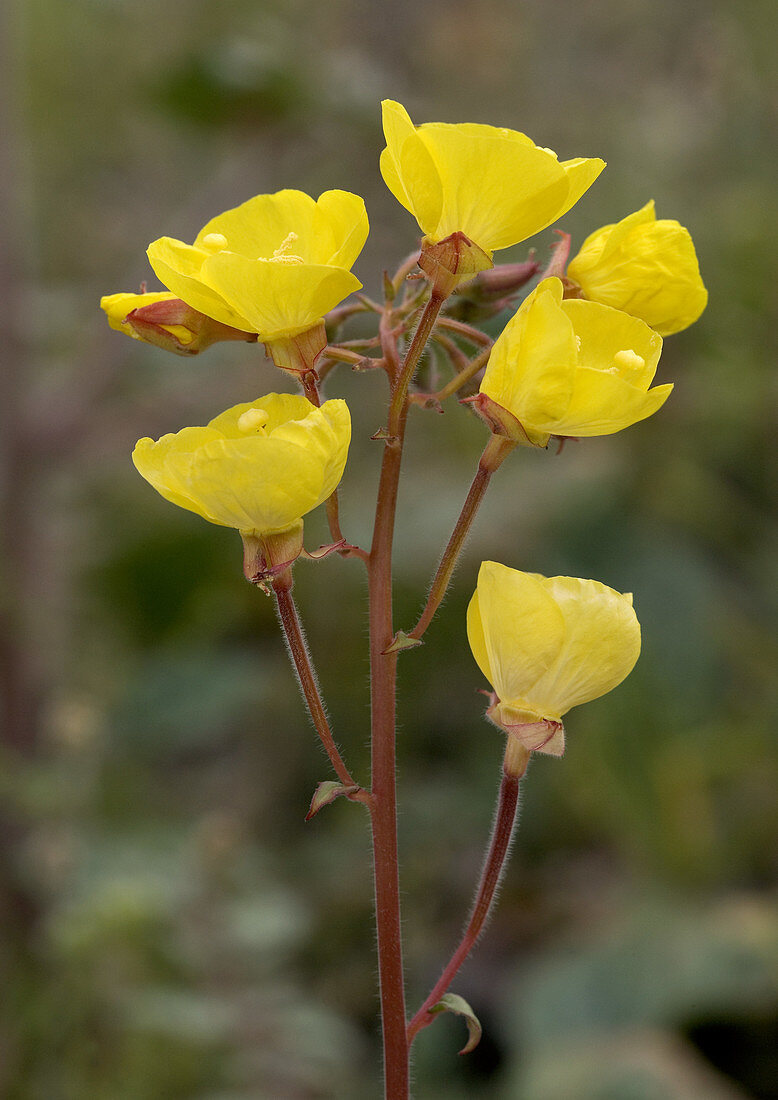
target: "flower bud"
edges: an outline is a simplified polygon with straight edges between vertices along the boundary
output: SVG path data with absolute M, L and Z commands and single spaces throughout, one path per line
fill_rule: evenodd
M 100 306 L 107 315 L 110 327 L 134 338 L 184 356 L 195 355 L 215 342 L 233 340 L 256 342 L 258 336 L 221 323 L 197 311 L 169 292 L 136 294 L 118 293 L 101 298 Z
M 514 295 L 534 277 L 539 269 L 539 264 L 533 259 L 518 263 L 498 265 L 492 268 L 480 272 L 466 284 L 456 290 L 455 295 L 447 305 L 447 316 L 470 323 L 486 320 L 499 314 L 512 305 Z
M 653 199 L 644 207 L 615 224 L 604 226 L 588 237 L 577 255 L 568 265 L 568 275 L 580 285 L 587 299 L 620 309 L 643 320 L 662 336 L 681 331 L 698 319 L 707 304 L 708 294 L 701 278 L 695 249 L 689 231 L 674 220 L 656 219 Z

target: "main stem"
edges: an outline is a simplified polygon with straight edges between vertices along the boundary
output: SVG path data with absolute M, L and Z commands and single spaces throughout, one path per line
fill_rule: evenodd
M 442 298 L 433 294 L 427 302 L 402 366 L 398 358 L 395 338 L 391 334 L 391 307 L 386 305 L 380 328 L 384 358 L 392 384 L 388 426 L 380 477 L 373 537 L 368 564 L 372 742 L 372 776 L 370 809 L 372 826 L 380 991 L 384 1053 L 385 1100 L 407 1100 L 409 1093 L 409 1068 L 401 927 L 396 792 L 396 686 L 397 652 L 386 652 L 393 639 L 392 590 L 392 550 L 403 444 L 408 411 L 407 388 L 442 304 Z
M 430 1009 L 439 1002 L 473 948 L 487 920 L 506 861 L 515 824 L 520 780 L 516 775 L 503 774 L 492 834 L 478 890 L 468 925 L 461 941 L 431 993 L 409 1024 L 407 1033 L 409 1045 L 421 1029 L 432 1023 L 435 1017 L 430 1014 Z

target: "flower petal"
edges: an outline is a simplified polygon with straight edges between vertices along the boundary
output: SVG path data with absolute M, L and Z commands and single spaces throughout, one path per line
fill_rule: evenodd
M 364 201 L 360 196 L 345 191 L 331 190 L 322 194 L 317 201 L 312 229 L 311 262 L 350 269 L 361 252 L 369 232 L 369 224 Z
M 564 415 L 569 405 L 573 390 L 577 346 L 572 323 L 560 307 L 562 300 L 562 283 L 556 278 L 545 280 L 530 294 L 494 344 L 480 388 L 481 391 L 508 410 L 527 428 L 554 422 Z
M 664 404 L 673 388 L 673 384 L 665 384 L 646 391 L 632 385 L 616 375 L 601 370 L 580 368 L 576 371 L 573 393 L 566 414 L 547 429 L 552 434 L 561 436 L 584 437 L 612 434 L 636 423 L 652 415 Z
M 382 119 L 387 146 L 381 156 L 380 167 L 386 184 L 401 204 L 415 216 L 423 232 L 428 236 L 434 233 L 440 219 L 443 201 L 443 191 L 434 161 L 403 106 L 391 99 L 382 102 Z
M 564 619 L 564 643 L 554 665 L 534 684 L 532 698 L 542 713 L 563 715 L 571 708 L 604 695 L 624 680 L 637 662 L 641 646 L 640 627 L 633 608 L 631 594 L 622 594 L 597 581 L 566 577 L 540 578 L 544 589 L 555 602 Z
M 151 244 L 147 252 L 152 269 L 163 284 L 178 297 L 194 309 L 216 320 L 246 332 L 257 332 L 248 320 L 230 306 L 219 293 L 201 280 L 202 265 L 207 256 L 203 251 L 171 238 L 161 238 Z
M 262 341 L 303 332 L 319 322 L 325 313 L 362 285 L 352 273 L 342 268 L 310 264 L 290 264 L 252 260 L 230 253 L 215 253 L 203 263 L 202 278 L 220 297 L 245 316 Z
M 617 356 L 624 351 L 633 352 L 644 361 L 644 367 L 637 369 L 631 369 L 626 376 L 633 385 L 645 389 L 649 386 L 655 375 L 663 344 L 662 338 L 643 321 L 622 310 L 580 299 L 562 301 L 561 307 L 572 323 L 579 341 L 578 363 L 579 367 L 603 370 L 618 366 Z
M 483 641 L 476 628 L 470 643 L 482 671 L 490 670 L 493 687 L 501 700 L 519 706 L 526 700 L 531 700 L 534 684 L 554 665 L 564 640 L 564 620 L 552 597 L 546 592 L 536 576 L 511 569 L 495 562 L 486 561 L 480 567 L 477 585 L 477 613 L 480 617 Z
M 317 203 L 312 197 L 298 190 L 286 189 L 275 193 L 258 195 L 210 220 L 200 231 L 195 240 L 195 247 L 203 249 L 203 241 L 209 234 L 221 234 L 227 239 L 226 250 L 251 258 L 264 257 L 270 259 L 292 231 L 297 235 L 292 251 L 307 261 L 313 259 L 312 250 L 314 239 L 313 228 Z

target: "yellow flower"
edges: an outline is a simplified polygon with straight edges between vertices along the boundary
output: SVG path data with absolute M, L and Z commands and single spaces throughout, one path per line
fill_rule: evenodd
M 498 405 L 497 414 L 505 410 L 511 415 L 502 418 L 502 432 L 521 442 L 545 446 L 551 435 L 580 437 L 611 434 L 651 415 L 663 404 L 673 387 L 668 384 L 649 389 L 661 353 L 662 339 L 642 321 L 621 311 L 586 300 L 563 300 L 562 281 L 553 277 L 543 280 L 524 302 L 495 343 L 474 406 L 485 398 Z
M 571 708 L 604 695 L 624 680 L 635 664 L 640 652 L 640 628 L 632 604 L 632 594 L 621 594 L 597 581 L 526 573 L 489 561 L 481 563 L 476 590 L 467 611 L 467 636 L 477 665 L 492 685 L 496 696 L 487 713 L 490 719 L 516 739 L 526 752 L 537 751 L 560 756 L 564 750 L 564 729 L 560 718 Z
M 218 416 L 205 427 L 189 427 L 155 441 L 145 437 L 136 444 L 132 459 L 140 474 L 166 499 L 214 523 L 238 529 L 244 536 L 262 536 L 301 526 L 301 518 L 331 495 L 341 479 L 346 460 L 351 431 L 349 410 L 344 400 L 328 400 L 318 409 L 301 395 L 271 394 L 250 403 L 239 404 Z
M 215 342 L 229 340 L 256 341 L 256 335 L 227 326 L 193 309 L 171 292 L 145 293 L 119 293 L 101 297 L 100 305 L 107 316 L 110 327 L 135 339 L 161 347 L 180 355 L 195 355 Z
M 323 193 L 317 201 L 300 191 L 285 190 L 269 195 L 259 195 L 209 221 L 198 234 L 192 246 L 167 237 L 153 242 L 148 249 L 149 262 L 162 283 L 191 307 L 224 324 L 257 335 L 264 342 L 295 335 L 320 324 L 325 313 L 362 285 L 350 271 L 368 235 L 368 222 L 363 199 L 352 193 L 334 190 Z
M 401 204 L 415 216 L 428 242 L 434 244 L 460 231 L 491 258 L 492 251 L 519 243 L 553 223 L 573 206 L 606 166 L 602 160 L 581 158 L 560 162 L 554 152 L 537 146 L 522 133 L 486 125 L 428 123 L 415 128 L 405 108 L 390 99 L 382 103 L 384 132 L 387 145 L 381 156 L 380 167 L 386 185 Z
M 689 231 L 674 220 L 656 219 L 653 199 L 644 207 L 615 224 L 604 226 L 588 237 L 577 255 L 568 266 L 568 276 L 580 285 L 587 299 L 618 308 L 643 320 L 663 336 L 683 330 L 697 320 L 706 307 L 708 294 L 702 281 L 694 247 Z

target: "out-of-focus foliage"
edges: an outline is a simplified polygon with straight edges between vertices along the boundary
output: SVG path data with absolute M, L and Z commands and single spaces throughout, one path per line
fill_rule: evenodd
M 769 108 L 775 14 L 768 1 L 671 3 L 469 0 L 394 3 L 214 0 L 12 0 L 4 6 L 3 102 L 8 113 L 1 179 L 3 549 L 0 906 L 0 1093 L 12 1100 L 223 1100 L 360 1098 L 379 1094 L 368 840 L 360 806 L 340 800 L 303 824 L 314 785 L 329 775 L 298 698 L 269 601 L 243 581 L 239 539 L 163 503 L 133 471 L 128 456 L 138 436 L 157 436 L 283 385 L 254 345 L 221 345 L 188 362 L 108 331 L 98 297 L 150 280 L 144 247 L 162 234 L 189 240 L 208 217 L 262 191 L 343 188 L 365 195 L 373 231 L 355 271 L 370 292 L 415 243 L 406 216 L 380 182 L 380 98 L 400 98 L 415 118 L 480 121 L 522 129 L 550 148 L 607 159 L 609 167 L 563 223 L 578 247 L 593 228 L 618 220 L 651 199 L 692 231 L 711 302 L 696 326 L 666 341 L 657 382 L 675 381 L 673 396 L 654 418 L 612 437 L 568 443 L 561 454 L 516 452 L 496 475 L 448 600 L 421 648 L 401 656 L 400 794 L 409 993 L 414 1006 L 424 997 L 461 929 L 486 838 L 501 756 L 500 737 L 482 721 L 483 698 L 464 634 L 465 609 L 482 558 L 549 575 L 590 576 L 635 595 L 644 649 L 633 675 L 613 694 L 570 715 L 566 758 L 536 760 L 526 780 L 519 836 L 498 909 L 476 956 L 455 984 L 485 1026 L 481 1046 L 462 1060 L 463 1021 L 442 1017 L 418 1039 L 415 1089 L 424 1099 L 631 1100 L 778 1096 L 776 942 L 778 520 L 775 508 L 775 269 L 768 230 L 776 217 Z M 453 406 L 444 416 L 413 409 L 397 540 L 397 625 L 409 627 L 474 470 L 485 432 L 472 415 Z M 333 558 L 297 567 L 297 593 L 339 742 L 360 778 L 368 774 L 364 586 L 358 563 Z M 368 437 L 384 422 L 376 379 L 342 369 L 327 392 L 349 400 L 356 430 L 341 493 L 347 536 L 365 543 L 378 454 Z M 315 514 L 306 524 L 308 546 L 326 538 Z M 530 241 L 546 257 L 551 232 Z

